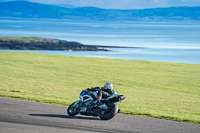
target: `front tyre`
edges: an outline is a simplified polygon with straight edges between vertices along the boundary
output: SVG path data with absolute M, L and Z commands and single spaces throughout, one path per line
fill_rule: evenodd
M 109 105 L 107 110 L 102 112 L 102 113 L 99 114 L 99 117 L 103 120 L 107 120 L 111 119 L 117 114 L 118 110 L 118 106 L 117 105 L 113 103 L 114 104 L 111 104 Z
M 74 116 L 78 114 L 79 113 L 78 110 L 78 106 L 75 106 L 75 103 L 77 102 L 72 103 L 70 106 L 69 106 L 67 110 L 67 114 L 70 116 Z

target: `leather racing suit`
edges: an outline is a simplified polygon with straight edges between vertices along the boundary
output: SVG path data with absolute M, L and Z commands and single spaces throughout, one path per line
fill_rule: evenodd
M 116 92 L 114 89 L 104 89 L 104 87 L 95 87 L 93 88 L 89 88 L 86 90 L 91 91 L 98 91 L 97 95 L 97 99 L 95 96 L 92 96 L 94 100 L 94 101 L 99 100 L 103 98 L 107 98 L 112 95 L 117 93 Z

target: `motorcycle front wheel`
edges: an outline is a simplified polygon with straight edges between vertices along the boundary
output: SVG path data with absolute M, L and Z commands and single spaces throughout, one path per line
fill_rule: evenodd
M 75 102 L 73 103 L 68 107 L 67 112 L 68 115 L 71 116 L 77 115 L 79 113 L 78 110 L 77 106 L 74 106 Z
M 111 104 L 109 105 L 107 110 L 102 112 L 102 113 L 99 114 L 100 119 L 104 120 L 108 120 L 112 118 L 117 114 L 118 110 L 118 106 L 117 105 L 113 103 L 114 104 Z

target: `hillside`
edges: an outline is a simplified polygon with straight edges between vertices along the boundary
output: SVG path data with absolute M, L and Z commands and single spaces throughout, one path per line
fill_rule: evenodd
M 122 113 L 168 119 L 187 122 L 191 122 L 200 124 L 200 117 L 199 113 L 200 107 L 200 89 L 199 85 L 200 81 L 200 64 L 169 63 L 141 61 L 114 59 L 92 58 L 84 57 L 64 56 L 58 55 L 42 54 L 11 52 L 0 52 L 0 96 L 48 103 L 64 105 L 68 105 L 77 100 L 81 90 L 85 89 L 89 87 L 102 86 L 106 82 L 112 82 L 117 93 L 125 95 L 126 99 L 121 102 L 123 103 L 118 105 Z
M 5 17 L 26 18 L 39 18 L 60 19 L 81 20 L 88 20 L 109 21 L 200 21 L 200 7 L 180 7 L 158 8 L 151 9 L 129 10 L 113 10 L 103 9 L 92 7 L 71 8 L 67 8 L 59 6 L 48 5 L 36 3 L 25 1 L 14 1 L 10 2 L 1 2 L 0 5 L 0 17 Z

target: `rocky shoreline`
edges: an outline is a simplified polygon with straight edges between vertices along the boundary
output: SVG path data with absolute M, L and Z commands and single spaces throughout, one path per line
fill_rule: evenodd
M 0 37 L 0 49 L 18 50 L 56 50 L 73 51 L 108 51 L 107 49 L 99 48 L 98 46 L 92 45 L 84 45 L 80 43 L 76 42 L 66 41 L 67 40 L 51 39 L 47 38 L 31 37 Z

